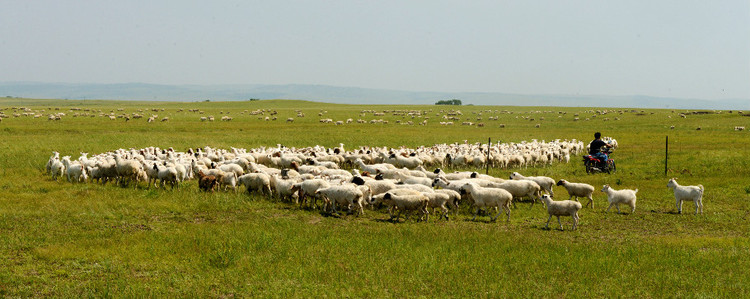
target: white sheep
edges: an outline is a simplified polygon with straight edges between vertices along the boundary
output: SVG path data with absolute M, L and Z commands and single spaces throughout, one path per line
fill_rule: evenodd
M 61 160 L 65 167 L 65 173 L 69 182 L 85 182 L 88 178 L 85 167 L 77 161 L 73 162 L 70 161 L 70 156 L 66 156 Z
M 511 193 L 515 199 L 516 198 L 529 197 L 532 201 L 532 208 L 540 192 L 541 188 L 538 184 L 533 181 L 527 180 L 511 180 L 505 182 L 501 184 L 494 184 L 493 187 L 503 189 Z
M 616 190 L 612 189 L 609 185 L 604 185 L 601 191 L 607 194 L 608 198 L 609 206 L 606 211 L 608 212 L 610 210 L 611 206 L 615 205 L 619 214 L 620 213 L 619 204 L 625 204 L 631 207 L 631 213 L 634 213 L 636 206 L 636 194 L 639 189 L 631 190 L 630 189 Z
M 570 196 L 569 200 L 575 197 L 575 200 L 578 201 L 578 197 L 585 197 L 589 199 L 589 201 L 586 205 L 587 207 L 590 203 L 592 208 L 594 208 L 593 193 L 596 189 L 591 185 L 583 183 L 571 183 L 563 179 L 557 182 L 557 186 L 563 186 L 567 191 Z
M 573 225 L 572 230 L 576 230 L 579 220 L 578 212 L 582 207 L 581 203 L 576 201 L 568 200 L 557 201 L 553 201 L 550 196 L 545 194 L 541 196 L 541 200 L 546 204 L 549 217 L 545 229 L 549 229 L 549 223 L 552 217 L 552 216 L 556 216 L 561 230 L 564 229 L 562 225 L 560 220 L 560 216 L 571 216 L 573 219 Z
M 550 196 L 554 196 L 553 188 L 555 184 L 554 179 L 544 176 L 524 176 L 517 172 L 513 172 L 510 176 L 510 180 L 528 180 L 533 181 L 539 185 L 539 186 L 550 194 Z
M 422 192 L 421 194 L 427 197 L 429 200 L 427 208 L 431 208 L 434 214 L 435 208 L 439 208 L 442 212 L 441 216 L 438 218 L 444 218 L 448 221 L 448 213 L 449 211 L 446 205 L 452 204 L 451 199 L 452 199 L 450 195 L 446 193 L 440 192 Z M 429 217 L 426 219 L 429 220 Z
M 475 220 L 481 208 L 488 207 L 494 207 L 501 208 L 495 216 L 491 218 L 491 221 L 495 221 L 503 211 L 506 212 L 507 217 L 507 221 L 509 221 L 510 213 L 510 205 L 512 201 L 513 195 L 509 192 L 503 189 L 495 188 L 483 188 L 474 183 L 466 183 L 460 188 L 462 194 L 467 194 L 472 200 L 477 209 L 471 221 Z
M 249 173 L 238 177 L 238 185 L 244 185 L 247 189 L 248 193 L 250 193 L 254 190 L 258 190 L 261 194 L 265 194 L 267 196 L 272 196 L 270 175 L 263 173 Z
M 407 211 L 419 210 L 424 216 L 428 215 L 427 207 L 429 200 L 427 197 L 421 194 L 415 194 L 399 195 L 388 192 L 379 196 L 374 196 L 371 200 L 370 204 L 382 203 L 390 207 L 389 211 L 396 209 L 400 212 L 394 217 L 391 211 L 390 218 L 392 220 L 398 221 L 402 212 Z M 408 220 L 409 216 L 408 212 L 407 213 L 406 220 Z
M 701 214 L 703 213 L 703 209 L 702 198 L 704 191 L 704 187 L 700 184 L 696 186 L 681 186 L 676 182 L 676 178 L 673 178 L 668 181 L 667 187 L 673 190 L 676 202 L 676 208 L 678 209 L 678 213 L 682 213 L 682 201 L 693 201 L 695 206 L 696 214 L 698 214 L 699 209 Z
M 65 165 L 59 160 L 56 159 L 50 163 L 50 172 L 51 176 L 55 181 L 66 173 L 65 169 Z
M 346 184 L 344 185 L 336 185 L 325 188 L 320 188 L 313 194 L 322 196 L 326 205 L 331 205 L 331 211 L 337 215 L 336 206 L 340 204 L 347 207 L 354 207 L 357 211 L 357 216 L 364 213 L 360 200 L 364 197 L 362 193 L 354 184 Z
M 291 189 L 293 184 L 297 183 L 297 181 L 293 179 L 283 179 L 279 176 L 275 175 L 270 177 L 271 181 L 271 185 L 272 189 L 275 189 L 277 195 L 280 199 L 285 200 L 296 201 L 298 198 L 296 192 L 292 192 Z
M 457 215 L 459 207 L 459 204 L 461 200 L 461 196 L 459 192 L 453 190 L 447 189 L 437 189 L 436 188 L 435 193 L 443 193 L 449 195 L 449 204 L 454 213 L 454 215 Z
M 314 179 L 310 180 L 306 180 L 299 183 L 293 184 L 290 190 L 293 192 L 297 192 L 299 193 L 298 197 L 300 206 L 304 205 L 306 196 L 312 197 L 313 199 L 311 206 L 315 207 L 316 203 L 316 199 L 320 196 L 317 196 L 315 192 L 319 189 L 323 188 L 327 188 L 331 186 L 329 182 L 325 180 L 321 179 Z

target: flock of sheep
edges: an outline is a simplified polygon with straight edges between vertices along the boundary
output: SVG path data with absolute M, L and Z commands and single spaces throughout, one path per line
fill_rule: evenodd
M 387 124 L 391 123 L 405 125 L 426 125 L 434 118 L 440 125 L 447 126 L 458 124 L 466 126 L 483 127 L 487 125 L 486 121 L 499 121 L 499 114 L 505 114 L 509 117 L 536 122 L 534 127 L 540 128 L 545 118 L 555 114 L 559 119 L 569 113 L 562 111 L 540 110 L 524 112 L 517 112 L 505 110 L 483 110 L 464 113 L 457 109 L 446 109 L 436 110 L 361 110 L 357 118 L 349 118 L 338 120 L 327 117 L 328 111 L 322 109 L 318 114 L 320 123 L 340 125 L 354 123 L 367 124 Z M 144 119 L 148 122 L 168 122 L 175 113 L 189 113 L 198 114 L 198 119 L 203 122 L 211 122 L 217 119 L 224 121 L 230 121 L 234 119 L 229 111 L 218 111 L 223 116 L 219 118 L 200 109 L 188 109 L 180 108 L 173 111 L 168 111 L 164 108 L 137 109 L 133 112 L 126 112 L 124 108 L 120 108 L 104 111 L 100 109 L 82 108 L 73 107 L 64 112 L 60 107 L 41 109 L 32 109 L 25 107 L 0 108 L 0 122 L 5 118 L 31 117 L 59 121 L 66 117 L 99 117 L 114 121 L 120 119 L 126 121 Z M 573 114 L 573 121 L 591 121 L 599 119 L 603 121 L 620 120 L 619 116 L 628 113 L 639 115 L 647 115 L 646 110 L 604 109 L 596 110 L 592 109 Z M 280 119 L 279 112 L 273 109 L 261 109 L 249 110 L 245 109 L 237 114 L 255 117 L 259 120 L 274 121 Z M 673 115 L 686 119 L 690 114 L 705 114 L 710 113 L 721 114 L 725 111 L 691 111 L 679 112 L 672 109 L 671 114 L 666 116 L 671 119 Z M 291 116 L 286 118 L 286 123 L 294 123 L 295 119 L 304 118 L 305 114 L 302 110 L 296 109 Z M 745 126 L 734 126 L 734 131 L 745 131 Z M 493 127 L 505 128 L 507 124 L 501 123 Z M 9 115 L 3 112 L 9 109 L 13 112 Z M 737 111 L 737 115 L 746 115 L 741 111 Z M 669 129 L 675 129 L 674 125 Z
M 577 198 L 588 198 L 592 208 L 594 187 L 584 183 L 576 183 L 544 177 L 527 177 L 513 171 L 508 180 L 468 171 L 446 173 L 441 168 L 483 166 L 488 163 L 498 167 L 525 166 L 556 161 L 568 161 L 570 156 L 585 150 L 582 141 L 557 141 L 550 142 L 529 142 L 493 145 L 460 143 L 435 145 L 430 147 L 406 148 L 362 147 L 347 152 L 342 144 L 332 149 L 319 146 L 302 148 L 264 147 L 249 150 L 237 148 L 226 150 L 207 147 L 178 152 L 171 148 L 120 149 L 90 157 L 85 152 L 75 161 L 54 151 L 47 163 L 46 171 L 55 180 L 64 176 L 71 182 L 109 182 L 136 187 L 145 182 L 147 187 L 177 187 L 180 182 L 196 178 L 202 191 L 235 190 L 242 185 L 249 191 L 314 208 L 319 208 L 338 214 L 338 209 L 346 209 L 359 215 L 364 213 L 364 206 L 386 206 L 391 219 L 398 221 L 404 211 L 408 220 L 410 213 L 416 211 L 421 219 L 428 220 L 429 210 L 446 219 L 451 211 L 455 214 L 462 203 L 475 208 L 474 220 L 482 209 L 496 208 L 498 213 L 490 218 L 494 221 L 504 212 L 509 221 L 512 206 L 519 199 L 528 198 L 532 205 L 538 200 L 544 201 L 549 215 L 547 227 L 553 215 L 557 216 L 562 230 L 559 216 L 570 216 L 574 219 L 573 230 L 578 226 L 578 212 L 582 207 Z M 677 208 L 680 213 L 682 201 L 689 200 L 695 203 L 697 213 L 702 211 L 703 186 L 680 186 L 673 178 L 667 185 L 674 190 Z M 625 203 L 634 213 L 637 190 L 615 190 L 606 184 L 601 191 L 608 195 L 609 208 Z M 570 196 L 568 200 L 552 201 L 555 185 L 564 187 Z M 428 171 L 425 167 L 435 167 L 435 171 Z

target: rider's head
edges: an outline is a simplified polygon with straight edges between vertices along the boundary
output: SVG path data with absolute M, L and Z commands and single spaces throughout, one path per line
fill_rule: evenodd
M 601 135 L 601 134 L 600 132 L 596 132 L 594 135 L 595 139 L 600 139 Z

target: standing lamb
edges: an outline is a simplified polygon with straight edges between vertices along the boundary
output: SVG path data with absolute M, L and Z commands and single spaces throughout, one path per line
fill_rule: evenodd
M 577 202 L 579 197 L 585 197 L 589 199 L 589 201 L 586 205 L 587 207 L 590 203 L 592 208 L 594 208 L 594 203 L 592 195 L 595 189 L 592 185 L 587 184 L 583 183 L 571 183 L 563 179 L 557 182 L 557 186 L 563 186 L 568 192 L 570 196 L 569 200 L 574 197 Z
M 676 178 L 673 178 L 668 181 L 667 187 L 673 190 L 676 202 L 676 208 L 681 215 L 682 209 L 682 201 L 693 201 L 695 206 L 696 214 L 697 216 L 699 209 L 701 214 L 703 214 L 703 209 L 702 198 L 704 191 L 704 187 L 700 184 L 696 186 L 681 186 L 676 182 Z
M 634 213 L 636 206 L 636 194 L 639 189 L 631 190 L 630 189 L 616 190 L 612 189 L 609 185 L 604 185 L 601 191 L 607 194 L 608 198 L 609 206 L 606 211 L 608 212 L 610 210 L 611 206 L 615 205 L 619 215 L 620 211 L 619 206 L 620 203 L 625 204 L 631 207 L 631 214 Z
M 579 219 L 578 212 L 582 207 L 581 203 L 576 201 L 569 200 L 557 201 L 553 201 L 551 197 L 545 194 L 546 195 L 542 195 L 541 200 L 546 204 L 549 216 L 548 220 L 546 224 L 545 229 L 549 229 L 549 223 L 552 217 L 552 216 L 556 216 L 561 230 L 564 230 L 560 220 L 560 216 L 571 216 L 573 219 L 573 225 L 572 230 L 576 230 Z

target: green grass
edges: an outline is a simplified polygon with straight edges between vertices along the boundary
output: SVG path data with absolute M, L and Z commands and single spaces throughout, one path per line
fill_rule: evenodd
M 731 113 L 678 116 L 670 110 L 612 112 L 592 118 L 596 108 L 441 106 L 362 106 L 290 101 L 171 103 L 0 99 L 0 109 L 10 116 L 14 106 L 46 111 L 42 118 L 9 117 L 0 122 L 0 254 L 0 296 L 5 297 L 157 297 L 459 297 L 749 297 L 750 239 L 750 198 L 748 132 L 733 131 L 733 126 L 748 126 L 750 118 Z M 490 169 L 492 175 L 505 178 L 512 171 L 589 183 L 599 188 L 605 183 L 617 188 L 638 188 L 638 206 L 634 215 L 605 213 L 606 195 L 595 192 L 596 208 L 582 210 L 579 231 L 542 230 L 548 217 L 542 207 L 520 202 L 508 222 L 489 223 L 486 215 L 472 223 L 466 209 L 450 222 L 389 223 L 384 212 L 367 210 L 364 217 L 334 217 L 248 194 L 199 193 L 194 180 L 173 191 L 57 182 L 42 174 L 44 166 L 52 150 L 77 158 L 81 151 L 95 154 L 120 148 L 173 147 L 178 150 L 199 146 L 230 147 L 344 145 L 349 148 L 365 145 L 413 147 L 438 143 L 469 142 L 573 139 L 589 141 L 596 130 L 616 138 L 621 145 L 614 155 L 620 171 L 611 175 L 587 175 L 577 156 L 569 163 L 529 169 Z M 704 215 L 693 215 L 691 202 L 684 205 L 685 215 L 675 214 L 673 195 L 665 186 L 669 177 L 678 177 L 681 183 L 705 185 Z M 170 116 L 169 122 L 146 123 L 145 119 L 112 121 L 101 117 L 73 117 L 72 107 L 124 113 L 144 109 L 143 115 Z M 387 113 L 385 117 L 359 116 L 363 110 L 431 110 L 427 126 L 398 125 L 395 120 L 412 120 Z M 439 110 L 460 109 L 465 120 L 477 122 L 474 112 L 493 110 L 482 114 L 484 128 L 439 125 Z M 320 110 L 333 120 L 384 118 L 389 124 L 350 124 L 339 126 L 318 123 Z M 265 121 L 240 112 L 260 109 L 277 110 L 278 121 Z M 670 135 L 669 175 L 664 175 L 664 138 Z M 47 121 L 49 110 L 69 114 L 60 121 Z M 215 115 L 216 122 L 200 122 L 199 116 Z M 218 121 L 224 111 L 235 119 L 230 122 Z M 295 110 L 302 110 L 307 117 L 297 119 Z M 567 193 L 557 187 L 558 199 Z M 562 218 L 567 229 L 571 218 Z M 187 109 L 203 109 L 202 115 Z M 283 121 L 295 116 L 294 124 Z M 165 111 L 145 111 L 156 107 Z

